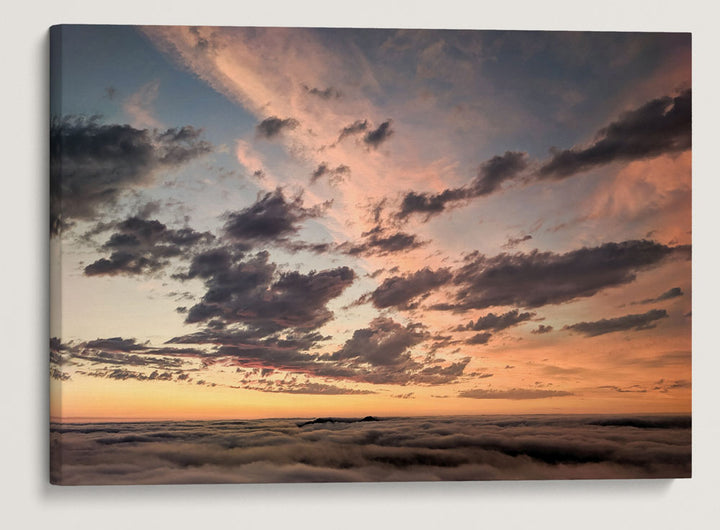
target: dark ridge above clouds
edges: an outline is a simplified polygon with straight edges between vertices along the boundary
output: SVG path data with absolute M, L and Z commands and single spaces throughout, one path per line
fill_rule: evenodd
M 664 154 L 681 152 L 691 148 L 692 110 L 691 105 L 692 91 L 688 89 L 674 97 L 666 96 L 651 100 L 638 108 L 623 114 L 615 121 L 598 131 L 596 141 L 588 147 L 583 149 L 577 148 L 555 152 L 550 160 L 539 169 L 538 176 L 543 179 L 562 179 L 596 167 L 618 161 L 631 161 L 654 157 Z
M 299 121 L 291 117 L 283 119 L 279 118 L 276 115 L 265 119 L 256 126 L 256 133 L 260 138 L 271 139 L 278 136 L 282 132 L 285 130 L 295 130 L 299 125 Z
M 566 326 L 564 329 L 580 333 L 588 337 L 592 337 L 615 332 L 632 330 L 637 331 L 652 329 L 656 327 L 655 321 L 668 317 L 667 311 L 663 309 L 654 309 L 642 314 L 631 314 L 620 317 L 589 322 L 582 322 Z
M 57 235 L 76 220 L 92 220 L 98 216 L 102 208 L 112 206 L 125 191 L 133 187 L 140 187 L 152 184 L 158 171 L 178 167 L 212 151 L 212 145 L 201 138 L 202 130 L 189 126 L 168 129 L 163 131 L 134 128 L 130 125 L 104 124 L 97 119 L 80 116 L 53 117 L 50 127 L 50 229 L 52 235 Z
M 517 177 L 528 166 L 527 153 L 507 151 L 502 155 L 497 155 L 484 162 L 478 169 L 478 174 L 467 186 L 459 188 L 448 188 L 436 194 L 409 192 L 403 197 L 399 211 L 395 214 L 396 218 L 403 220 L 415 213 L 424 214 L 426 222 L 430 217 L 440 213 L 455 203 L 482 196 L 486 196 L 498 190 L 503 183 Z

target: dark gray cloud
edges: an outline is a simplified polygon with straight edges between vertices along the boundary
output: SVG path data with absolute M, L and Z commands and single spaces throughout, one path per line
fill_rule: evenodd
M 623 114 L 615 121 L 597 132 L 597 140 L 587 148 L 577 148 L 555 152 L 550 160 L 541 167 L 538 173 L 540 178 L 562 179 L 593 168 L 618 161 L 630 161 L 654 157 L 668 153 L 674 153 L 691 149 L 691 90 L 687 90 L 676 96 L 665 96 L 650 101 L 638 108 Z
M 245 257 L 242 253 L 233 255 L 228 249 L 216 249 L 194 257 L 185 279 L 197 277 L 203 279 L 207 290 L 200 302 L 189 309 L 186 319 L 187 323 L 206 322 L 216 318 L 225 323 L 242 323 L 249 326 L 274 331 L 287 328 L 314 329 L 329 321 L 333 315 L 325 305 L 338 296 L 356 279 L 353 270 L 347 267 L 310 272 L 306 274 L 295 271 L 277 273 L 275 264 L 269 261 L 269 253 L 260 252 L 251 257 Z
M 540 324 L 537 328 L 531 331 L 531 333 L 536 334 L 544 334 L 549 333 L 554 330 L 553 326 Z
M 406 366 L 412 362 L 408 349 L 427 339 L 427 333 L 412 325 L 404 326 L 388 318 L 380 317 L 373 320 L 367 328 L 362 328 L 354 331 L 352 337 L 345 343 L 343 347 L 329 357 L 334 360 L 346 360 L 351 359 L 357 362 L 366 363 L 377 366 Z
M 418 248 L 426 244 L 426 241 L 420 241 L 416 235 L 400 231 L 394 232 L 389 232 L 384 228 L 378 225 L 371 230 L 362 234 L 362 240 L 357 243 L 353 243 L 347 242 L 337 245 L 336 250 L 349 255 L 385 255 L 400 252 L 404 252 Z
M 509 238 L 507 242 L 501 246 L 502 248 L 510 250 L 515 248 L 521 243 L 532 239 L 532 235 L 526 235 L 521 237 L 515 238 Z
M 646 393 L 648 389 L 643 389 L 638 385 L 632 385 L 631 387 L 623 388 L 617 386 L 611 385 L 605 385 L 597 388 L 602 389 L 611 390 L 620 393 Z
M 396 307 L 400 309 L 411 309 L 418 306 L 419 301 L 430 295 L 435 289 L 450 282 L 452 278 L 452 274 L 448 268 L 433 270 L 429 268 L 425 268 L 410 274 L 386 278 L 381 285 L 362 299 L 370 301 L 378 308 Z
M 556 397 L 562 397 L 574 395 L 573 393 L 565 391 L 553 390 L 512 388 L 508 390 L 482 389 L 476 389 L 458 392 L 459 397 L 479 399 L 500 399 L 517 400 L 540 399 Z
M 509 327 L 514 326 L 531 319 L 536 314 L 528 312 L 521 313 L 517 309 L 501 314 L 489 313 L 483 317 L 479 317 L 475 322 L 471 321 L 466 325 L 457 327 L 457 331 L 500 331 Z
M 497 415 L 468 417 L 377 418 L 379 421 L 332 422 L 308 424 L 300 429 L 297 419 L 239 420 L 180 422 L 55 424 L 51 426 L 51 482 L 59 484 L 132 484 L 197 483 L 385 481 L 642 478 L 690 477 L 691 473 L 691 422 L 689 416 L 666 416 Z
M 51 337 L 49 346 L 49 369 L 51 379 L 62 381 L 70 380 L 71 376 L 67 373 L 63 371 L 63 365 L 67 363 L 68 359 L 67 350 L 69 349 L 69 345 L 65 344 L 57 337 Z
M 329 183 L 334 185 L 343 181 L 346 176 L 350 174 L 350 168 L 343 164 L 339 165 L 334 168 L 330 168 L 326 162 L 321 162 L 311 175 L 310 182 L 311 185 L 317 182 L 321 177 L 325 177 L 328 179 Z
M 388 318 L 374 319 L 366 328 L 357 329 L 341 348 L 330 354 L 319 354 L 311 352 L 320 342 L 329 339 L 315 332 L 299 333 L 283 331 L 271 333 L 264 329 L 250 328 L 206 329 L 173 339 L 170 343 L 209 344 L 216 346 L 214 350 L 199 357 L 206 362 L 221 362 L 226 366 L 235 366 L 250 369 L 279 371 L 346 382 L 397 385 L 415 384 L 426 385 L 446 384 L 458 380 L 470 360 L 469 356 L 454 362 L 424 358 L 419 360 L 412 356 L 412 348 L 432 337 L 418 324 L 402 325 Z M 310 381 L 277 380 L 263 379 L 262 382 L 242 380 L 237 387 L 275 392 L 294 391 L 296 386 L 314 383 Z M 352 387 L 341 387 L 344 393 L 356 393 Z
M 369 126 L 368 120 L 356 120 L 355 122 L 343 128 L 338 138 L 338 142 L 342 141 L 346 137 L 364 132 L 368 130 Z
M 288 236 L 296 234 L 299 230 L 301 221 L 322 216 L 329 204 L 325 203 L 311 208 L 304 208 L 301 195 L 286 199 L 282 189 L 278 188 L 274 191 L 259 195 L 255 203 L 245 209 L 227 214 L 227 220 L 223 228 L 225 235 L 237 242 L 250 246 L 259 242 L 282 242 L 287 241 Z
M 684 293 L 680 287 L 674 287 L 654 298 L 645 299 L 640 301 L 632 302 L 631 305 L 637 305 L 653 303 L 659 302 L 679 297 L 684 295 Z
M 484 332 L 482 333 L 478 333 L 474 335 L 465 341 L 466 344 L 475 345 L 482 345 L 487 344 L 492 336 L 492 334 L 488 332 Z
M 147 345 L 138 343 L 134 338 L 123 339 L 122 337 L 113 337 L 111 338 L 99 338 L 94 340 L 90 340 L 83 343 L 85 348 L 98 349 L 106 350 L 112 352 L 131 352 L 140 351 L 148 349 Z
M 654 309 L 642 314 L 631 314 L 620 317 L 590 322 L 582 322 L 566 326 L 564 329 L 577 332 L 589 337 L 615 332 L 632 330 L 637 331 L 652 329 L 656 327 L 655 321 L 668 317 L 667 311 L 659 309 Z
M 295 130 L 299 125 L 298 119 L 290 118 L 281 119 L 276 116 L 268 117 L 256 126 L 256 132 L 259 137 L 271 139 L 279 135 L 284 130 Z
M 158 171 L 179 166 L 210 152 L 212 145 L 201 139 L 202 130 L 187 126 L 159 131 L 135 128 L 129 125 L 103 124 L 94 119 L 75 116 L 52 119 L 50 129 L 50 224 L 51 234 L 57 234 L 76 220 L 91 220 L 97 217 L 101 208 L 114 205 L 122 194 L 129 189 L 151 185 Z
M 414 359 L 411 353 L 413 347 L 432 338 L 419 324 L 402 325 L 389 318 L 379 317 L 370 322 L 368 327 L 355 330 L 351 338 L 338 350 L 332 354 L 320 357 L 320 360 L 335 361 L 341 369 L 347 370 L 346 377 L 355 381 L 376 384 L 386 384 L 403 385 L 407 384 L 434 385 L 451 383 L 463 375 L 465 368 L 470 361 L 470 357 L 448 364 L 437 362 L 424 363 Z
M 403 196 L 399 211 L 395 214 L 398 219 L 405 219 L 411 215 L 417 213 L 425 215 L 425 220 L 443 211 L 454 204 L 474 198 L 488 195 L 498 190 L 504 182 L 514 179 L 528 166 L 527 153 L 508 151 L 501 155 L 497 155 L 484 162 L 478 169 L 478 174 L 466 187 L 446 189 L 437 194 L 419 193 L 412 191 Z
M 186 254 L 192 248 L 212 242 L 216 238 L 208 232 L 200 233 L 190 228 L 168 229 L 166 225 L 156 220 L 149 220 L 138 217 L 131 217 L 114 225 L 115 231 L 101 249 L 112 252 L 108 258 L 102 258 L 85 267 L 84 274 L 88 276 L 103 275 L 133 275 L 156 272 L 166 266 L 170 258 Z
M 634 281 L 638 272 L 655 267 L 671 257 L 688 256 L 688 247 L 673 247 L 646 240 L 632 240 L 619 243 L 606 243 L 597 247 L 583 248 L 562 254 L 534 251 L 530 253 L 502 254 L 490 258 L 474 253 L 466 257 L 466 263 L 455 272 L 453 281 L 458 287 L 453 302 L 434 305 L 432 309 L 460 311 L 510 305 L 521 307 L 534 308 L 592 296 L 606 288 L 627 284 Z
M 377 148 L 395 133 L 391 126 L 392 120 L 387 120 L 379 125 L 376 129 L 367 132 L 363 137 L 363 142 L 371 148 Z
M 135 379 L 141 381 L 171 381 L 176 374 L 179 380 L 188 378 L 187 370 L 194 370 L 187 365 L 203 357 L 206 353 L 195 348 L 153 347 L 139 343 L 133 338 L 114 337 L 93 340 L 80 343 L 61 343 L 58 338 L 52 338 L 50 346 L 50 374 L 51 378 L 63 381 L 70 379 L 72 375 L 64 369 L 70 369 L 72 374 L 120 380 Z
M 318 97 L 325 100 L 336 99 L 341 97 L 342 93 L 338 90 L 333 87 L 328 87 L 324 89 L 320 89 L 315 87 L 310 87 L 307 85 L 303 84 L 302 87 L 308 94 Z
M 172 381 L 173 377 L 173 373 L 169 372 L 159 372 L 157 369 L 148 374 L 144 372 L 125 369 L 126 368 L 114 368 L 112 369 L 101 369 L 90 372 L 84 372 L 84 374 L 89 376 L 123 381 L 133 379 L 140 381 Z
M 242 387 L 247 389 L 273 393 L 303 394 L 308 395 L 359 395 L 376 394 L 371 390 L 350 388 L 333 385 L 317 383 L 290 383 L 282 381 L 268 381 L 268 383 L 263 385 L 254 385 Z

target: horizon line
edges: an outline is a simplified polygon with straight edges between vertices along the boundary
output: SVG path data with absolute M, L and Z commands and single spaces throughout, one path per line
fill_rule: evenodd
M 429 414 L 381 416 L 368 414 L 356 416 L 328 415 L 310 416 L 281 416 L 245 418 L 241 417 L 195 418 L 141 418 L 119 417 L 74 417 L 62 418 L 49 416 L 49 424 L 73 424 L 128 423 L 191 422 L 238 421 L 277 420 L 301 420 L 323 418 L 350 419 L 372 416 L 379 419 L 403 418 L 440 417 L 469 417 L 518 416 L 647 416 L 665 415 L 670 416 L 692 416 L 692 410 L 681 412 L 677 411 L 631 412 L 594 412 L 590 413 L 574 412 L 534 413 L 519 413 L 467 414 Z

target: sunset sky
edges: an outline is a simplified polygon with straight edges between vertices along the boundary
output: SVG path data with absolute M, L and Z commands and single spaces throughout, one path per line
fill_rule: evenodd
M 186 419 L 449 414 L 691 412 L 691 39 L 689 34 L 82 26 L 53 29 L 50 222 L 52 267 L 51 414 L 55 419 Z

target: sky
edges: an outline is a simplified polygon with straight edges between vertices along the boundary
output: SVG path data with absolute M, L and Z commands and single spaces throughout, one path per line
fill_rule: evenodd
M 51 377 L 51 416 L 56 419 L 182 419 L 455 414 L 689 412 L 691 408 L 691 41 L 690 34 L 194 27 L 62 26 L 51 35 Z

